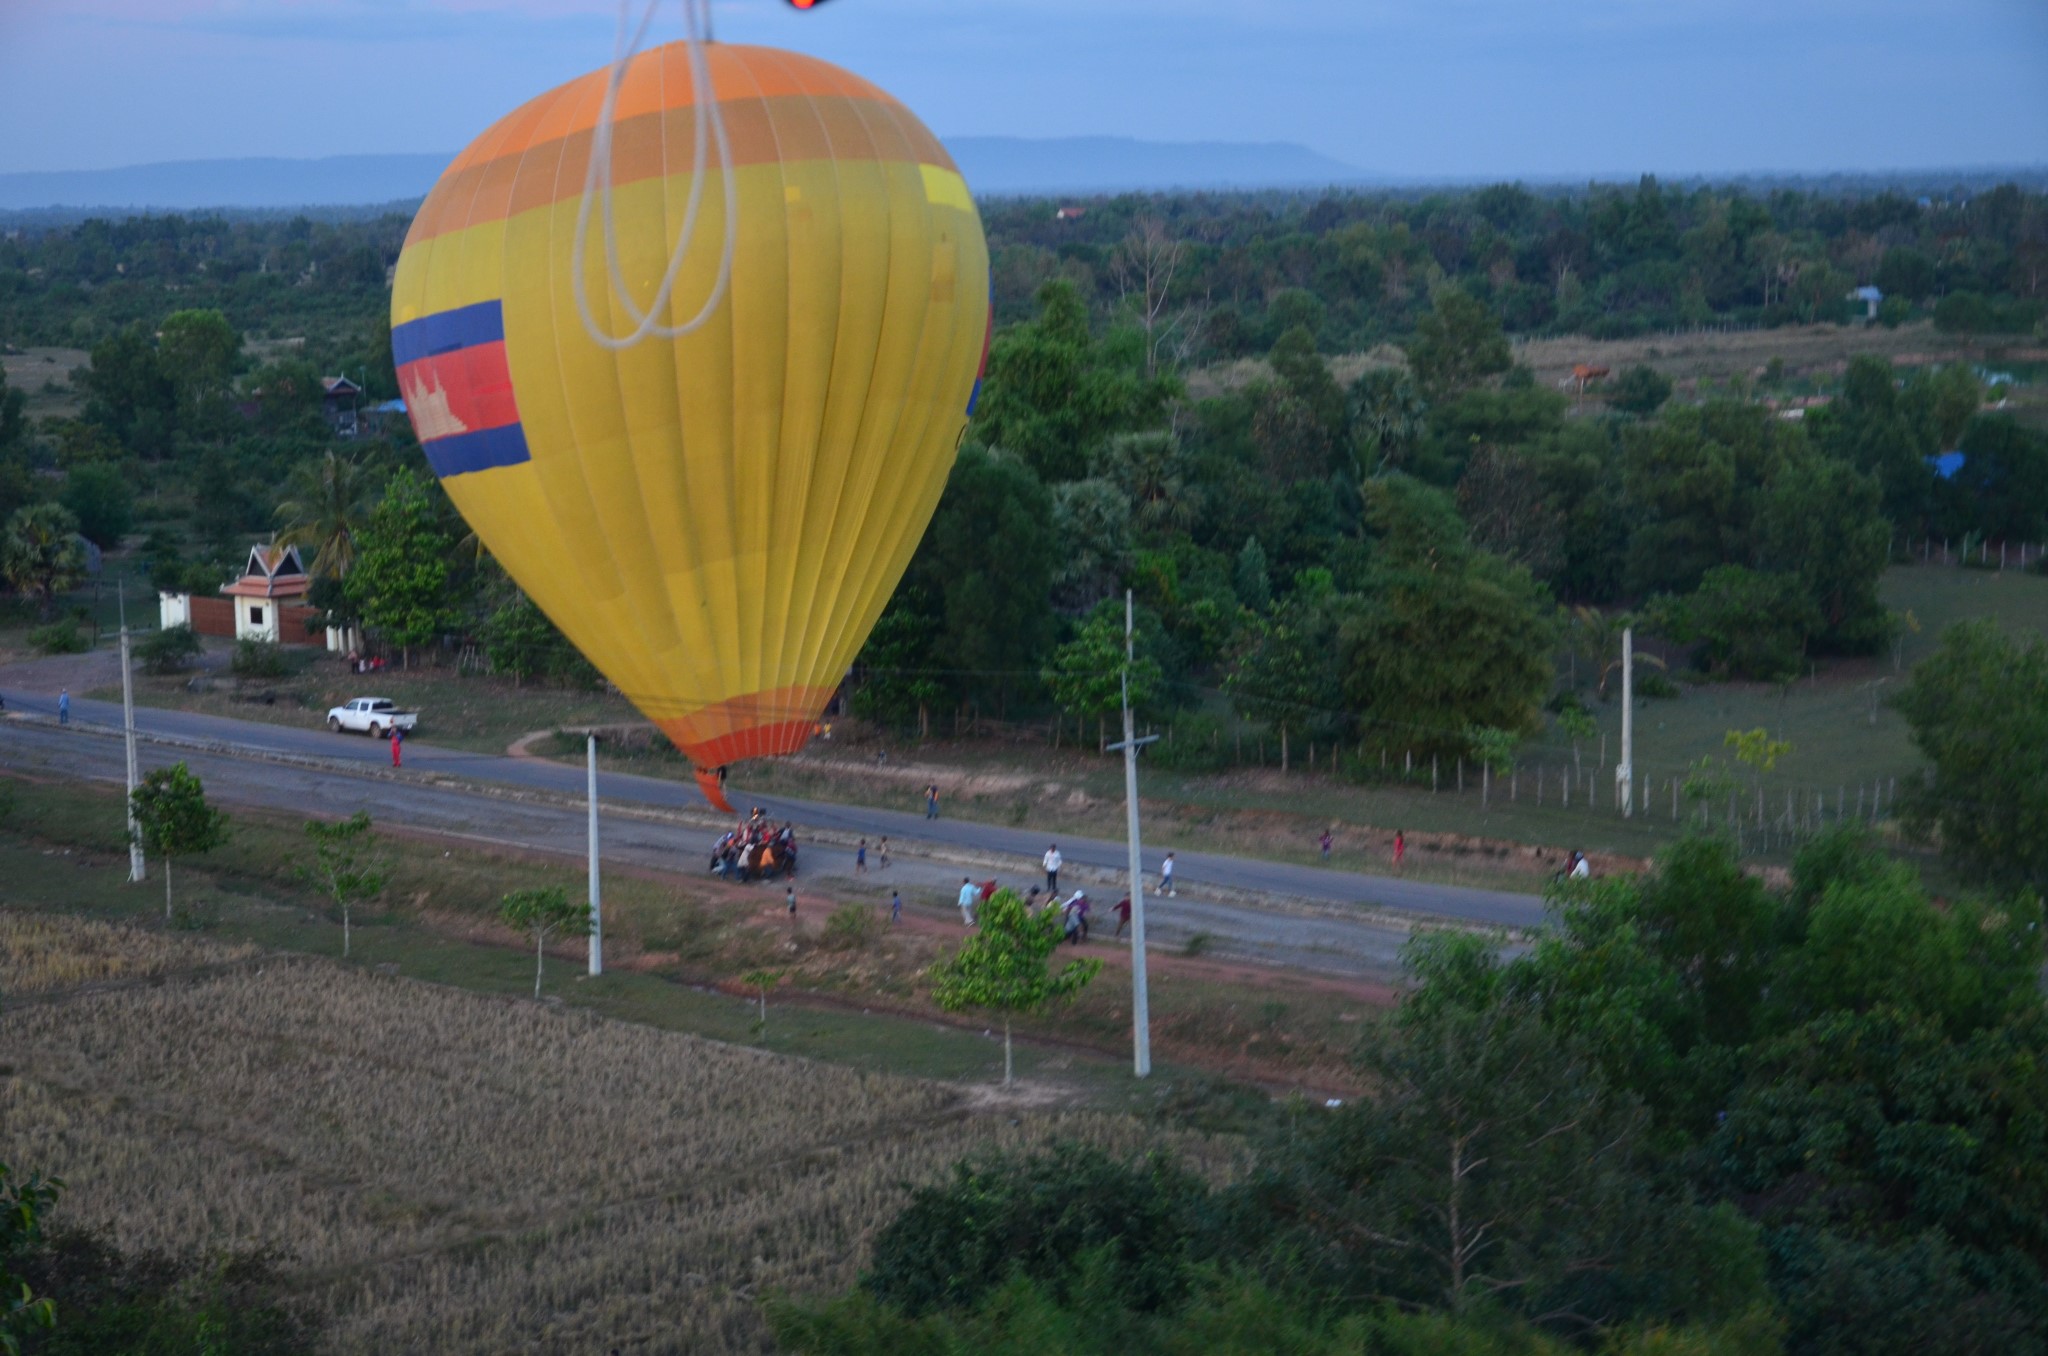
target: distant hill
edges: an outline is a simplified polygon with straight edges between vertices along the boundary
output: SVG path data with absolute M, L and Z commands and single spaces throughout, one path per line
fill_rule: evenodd
M 343 155 L 317 159 L 252 158 L 165 162 L 110 169 L 0 174 L 0 210 L 26 210 L 61 207 L 119 210 L 225 208 L 276 208 L 365 204 L 422 198 L 453 154 Z
M 1174 189 L 1304 188 L 1380 181 L 1362 170 L 1293 143 L 1150 142 L 1118 137 L 1032 139 L 1009 137 L 956 137 L 945 141 L 975 193 L 983 196 L 1062 193 L 1091 194 Z
M 0 173 L 0 212 L 59 208 L 114 210 L 270 209 L 383 203 L 423 197 L 453 154 L 341 155 L 317 159 L 250 158 L 167 162 L 111 169 Z M 1364 182 L 1362 171 L 1290 143 L 1145 142 L 1127 138 L 1085 137 L 1040 140 L 1006 137 L 960 137 L 947 143 L 978 194 L 1099 193 L 1153 189 L 1311 187 Z

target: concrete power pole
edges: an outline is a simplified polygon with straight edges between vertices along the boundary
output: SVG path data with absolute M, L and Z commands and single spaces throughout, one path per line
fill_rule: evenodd
M 146 879 L 146 863 L 133 798 L 139 783 L 138 760 L 132 691 L 132 664 L 130 635 L 125 616 L 125 577 L 121 580 L 119 593 L 120 621 L 119 646 L 122 673 L 126 775 L 126 816 L 130 853 L 130 883 L 140 883 Z
M 588 972 L 592 977 L 603 973 L 599 847 L 599 824 L 597 782 L 597 737 L 593 731 L 587 737 L 588 863 L 588 900 L 591 928 L 588 940 Z
M 1136 738 L 1129 691 L 1129 674 L 1134 655 L 1133 602 L 1131 590 L 1126 593 L 1126 663 L 1122 677 L 1122 706 L 1123 740 L 1110 748 L 1123 750 L 1127 808 L 1128 864 L 1131 902 L 1134 1072 L 1137 1077 L 1147 1077 L 1151 1071 L 1149 1039 L 1149 1016 L 1142 879 L 1143 873 L 1137 786 L 1137 751 L 1143 745 L 1154 741 L 1157 737 Z
M 1617 799 L 1622 808 L 1625 819 L 1632 816 L 1634 803 L 1633 790 L 1633 745 L 1632 736 L 1633 714 L 1632 687 L 1633 655 L 1632 628 L 1625 628 L 1622 640 L 1622 693 L 1623 701 L 1621 751 L 1615 774 Z

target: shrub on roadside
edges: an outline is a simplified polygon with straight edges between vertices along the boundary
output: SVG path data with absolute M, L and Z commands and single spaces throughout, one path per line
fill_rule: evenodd
M 278 644 L 257 638 L 246 638 L 238 641 L 231 663 L 233 673 L 241 677 L 274 678 L 283 676 L 289 671 L 285 658 Z
M 156 631 L 133 646 L 133 652 L 141 661 L 147 673 L 161 676 L 179 672 L 202 652 L 203 644 L 189 624 L 179 624 Z
M 854 902 L 841 905 L 828 918 L 820 938 L 820 947 L 829 950 L 864 950 L 873 943 L 879 929 L 875 910 L 867 904 Z
M 32 649 L 43 655 L 56 655 L 84 653 L 91 648 L 90 640 L 73 621 L 67 619 L 36 628 L 29 632 L 27 639 Z

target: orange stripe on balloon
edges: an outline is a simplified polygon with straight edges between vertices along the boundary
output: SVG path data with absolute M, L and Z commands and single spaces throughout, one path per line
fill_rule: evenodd
M 876 85 L 837 67 L 797 54 L 744 45 L 711 44 L 707 50 L 714 95 L 722 102 L 745 97 L 842 98 L 896 104 L 895 100 Z M 536 142 L 594 130 L 609 67 L 571 81 L 529 102 L 501 121 L 526 131 L 527 141 L 513 135 L 484 149 L 484 138 L 456 158 L 449 171 L 464 169 L 488 155 L 518 154 Z M 617 122 L 698 104 L 685 44 L 672 43 L 636 57 L 629 66 L 614 111 Z
M 858 99 L 830 98 L 802 102 L 774 99 L 733 99 L 721 106 L 735 167 L 822 160 L 903 162 L 957 169 L 938 139 L 914 122 L 899 132 L 896 120 L 876 122 Z M 552 141 L 544 141 L 448 171 L 426 199 L 407 237 L 407 245 L 581 196 L 587 173 L 593 134 L 586 130 Z M 675 154 L 689 155 L 697 109 L 682 107 L 620 123 L 613 133 L 612 179 L 616 187 L 677 173 Z M 515 146 L 518 137 L 507 137 L 500 145 Z

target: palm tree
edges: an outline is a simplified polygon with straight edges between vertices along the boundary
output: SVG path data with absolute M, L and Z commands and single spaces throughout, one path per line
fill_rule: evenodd
M 8 582 L 23 593 L 38 597 L 42 617 L 47 620 L 54 616 L 56 595 L 75 587 L 85 575 L 84 552 L 77 535 L 78 523 L 71 511 L 56 503 L 42 503 L 18 510 L 7 522 L 4 535 L 0 535 L 0 566 Z
M 279 544 L 314 548 L 310 569 L 315 576 L 344 577 L 355 561 L 355 537 L 369 513 L 374 488 L 372 472 L 359 461 L 329 449 L 319 461 L 303 463 L 294 468 L 288 483 L 286 499 L 278 507 L 278 517 L 284 525 L 277 539 Z

